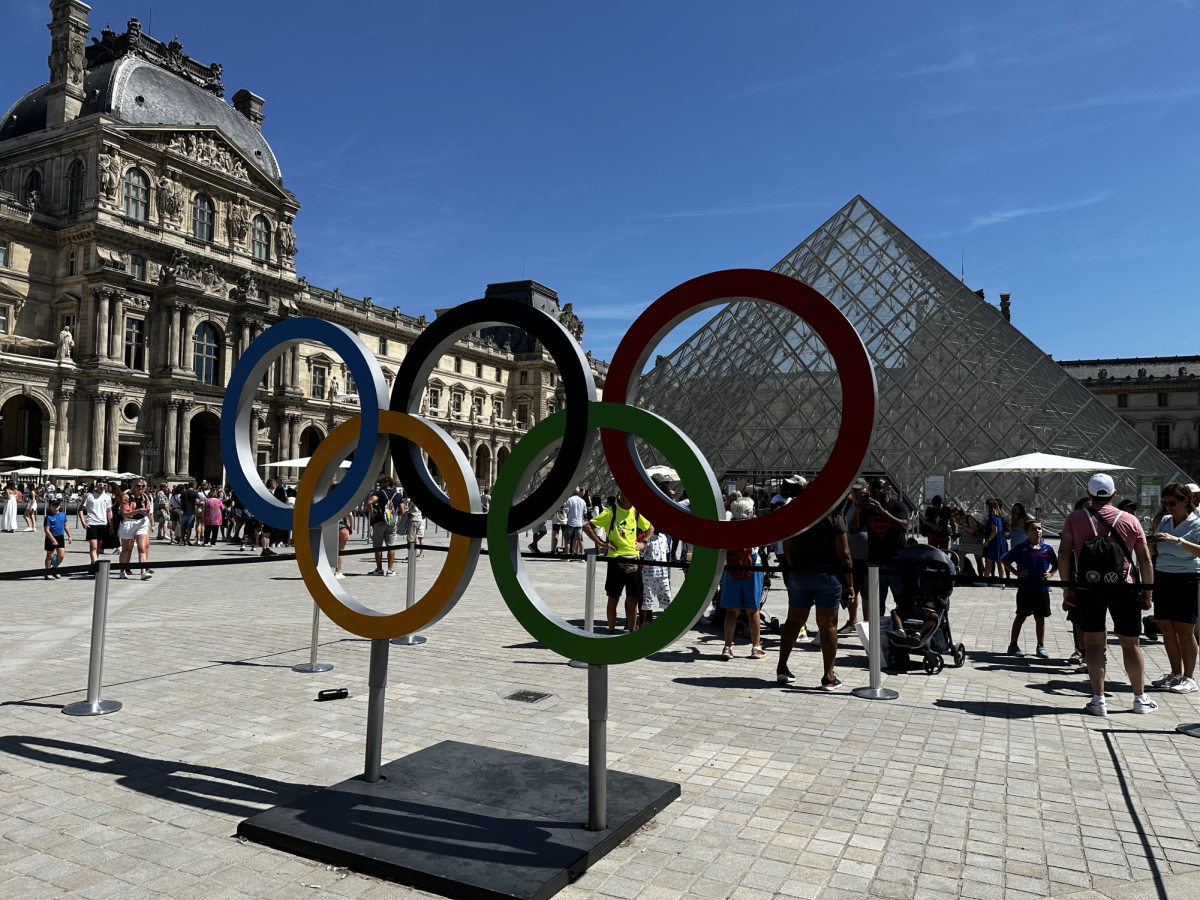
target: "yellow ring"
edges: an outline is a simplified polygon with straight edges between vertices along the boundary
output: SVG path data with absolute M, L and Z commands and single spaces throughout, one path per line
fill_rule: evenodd
M 354 416 L 333 430 L 316 448 L 299 483 L 293 515 L 296 557 L 304 583 L 321 610 L 336 624 L 355 635 L 371 639 L 388 639 L 411 634 L 439 620 L 453 608 L 472 578 L 482 541 L 452 534 L 447 558 L 435 583 L 412 607 L 393 614 L 378 613 L 355 600 L 338 583 L 319 549 L 324 529 L 337 521 L 305 529 L 318 485 L 327 468 L 338 459 L 339 452 L 360 439 L 360 416 Z M 467 481 L 470 468 L 461 451 L 443 433 L 416 416 L 381 409 L 379 427 L 382 434 L 395 434 L 414 442 L 429 454 L 445 479 L 450 502 L 458 510 L 480 512 L 478 494 Z

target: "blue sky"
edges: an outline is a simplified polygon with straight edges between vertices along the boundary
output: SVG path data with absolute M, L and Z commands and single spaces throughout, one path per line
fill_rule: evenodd
M 300 199 L 298 269 L 312 282 L 415 314 L 481 296 L 486 283 L 535 277 L 573 304 L 586 323 L 585 345 L 607 358 L 636 312 L 671 286 L 709 270 L 742 266 L 769 268 L 855 194 L 860 192 L 954 272 L 963 256 L 969 286 L 1013 293 L 1014 322 L 1054 357 L 1200 353 L 1190 328 L 1167 327 L 1195 310 L 1200 129 L 1199 11 L 1188 2 L 960 4 L 952 3 L 635 3 L 231 2 L 154 2 L 151 34 L 166 41 L 177 33 L 189 55 L 224 64 L 227 96 L 244 86 L 266 98 L 264 132 L 280 160 L 286 184 Z M 45 78 L 49 15 L 45 0 L 7 0 L 0 100 L 5 105 Z M 147 28 L 150 3 L 94 0 L 93 33 L 137 15 Z

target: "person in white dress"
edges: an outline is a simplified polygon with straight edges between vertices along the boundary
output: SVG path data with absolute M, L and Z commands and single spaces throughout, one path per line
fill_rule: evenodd
M 653 604 L 657 601 L 659 610 L 665 610 L 671 602 L 670 568 L 663 566 L 651 566 L 647 565 L 642 567 L 643 593 L 640 612 L 641 624 L 646 624 L 653 620 Z M 669 561 L 671 541 L 670 536 L 655 529 L 654 533 L 640 554 L 645 561 L 664 562 Z
M 6 484 L 3 494 L 3 512 L 0 518 L 0 531 L 7 533 L 15 533 L 18 525 L 18 503 L 15 483 L 10 481 Z

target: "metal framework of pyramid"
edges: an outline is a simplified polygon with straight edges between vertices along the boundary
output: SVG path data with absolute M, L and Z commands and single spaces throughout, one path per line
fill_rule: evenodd
M 886 473 L 914 505 L 921 503 L 925 475 L 946 475 L 949 498 L 980 514 L 988 497 L 1034 505 L 1032 475 L 952 475 L 957 468 L 1036 451 L 1132 466 L 1132 472 L 1117 473 L 1118 494 L 1135 498 L 1139 473 L 1188 482 L 1183 472 L 1005 319 L 861 197 L 856 197 L 772 269 L 810 284 L 837 305 L 856 328 L 871 354 L 879 387 L 880 408 L 874 440 L 864 471 Z M 746 301 L 730 304 L 640 379 L 637 405 L 665 416 L 694 440 L 717 472 L 749 478 L 792 472 L 818 472 L 835 440 L 842 413 L 840 387 L 832 359 L 817 336 L 799 318 L 777 307 Z M 1044 518 L 1060 522 L 1085 492 L 1086 478 L 1075 475 L 1042 476 L 1040 504 Z M 642 455 L 648 464 L 657 454 L 642 445 Z

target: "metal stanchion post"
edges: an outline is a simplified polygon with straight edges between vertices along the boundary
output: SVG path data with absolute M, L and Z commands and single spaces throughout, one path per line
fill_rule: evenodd
M 882 687 L 881 656 L 880 650 L 881 640 L 881 632 L 880 621 L 882 613 L 880 600 L 879 577 L 879 567 L 869 565 L 867 582 L 868 594 L 869 673 L 870 681 L 869 687 L 855 688 L 852 693 L 860 698 L 878 700 L 892 700 L 899 696 L 896 691 Z
M 587 830 L 594 831 L 607 831 L 607 805 L 606 798 L 607 776 L 607 736 L 608 682 L 606 665 L 588 665 L 589 762 L 588 767 L 588 789 L 589 793 Z
M 110 560 L 99 560 L 97 567 L 95 582 L 87 695 L 86 700 L 67 705 L 62 709 L 62 713 L 75 716 L 88 716 L 103 715 L 115 712 L 122 708 L 121 702 L 101 699 L 102 676 L 110 566 Z
M 407 573 L 406 596 L 406 609 L 412 607 L 416 601 L 416 540 L 410 539 L 407 545 Z M 392 643 L 401 646 L 416 646 L 428 642 L 426 637 L 411 634 L 391 639 Z
M 313 613 L 309 662 L 291 667 L 293 671 L 301 673 L 317 673 L 329 671 L 335 667 L 330 663 L 318 663 L 318 648 L 320 611 L 319 607 L 314 601 L 313 608 Z
M 1177 732 L 1187 736 L 1200 738 L 1200 723 L 1180 723 L 1176 729 Z M 1198 612 L 1200 612 L 1200 582 L 1197 585 L 1197 598 Z
M 386 639 L 373 639 L 371 643 L 369 671 L 369 686 L 364 774 L 362 779 L 368 783 L 377 783 L 382 779 L 380 774 L 389 649 L 390 645 Z
M 597 564 L 597 549 L 593 547 L 585 550 L 585 615 L 584 630 L 589 633 L 594 632 L 595 605 L 595 579 Z M 575 660 L 570 660 L 567 665 L 577 668 L 586 668 L 589 664 Z

